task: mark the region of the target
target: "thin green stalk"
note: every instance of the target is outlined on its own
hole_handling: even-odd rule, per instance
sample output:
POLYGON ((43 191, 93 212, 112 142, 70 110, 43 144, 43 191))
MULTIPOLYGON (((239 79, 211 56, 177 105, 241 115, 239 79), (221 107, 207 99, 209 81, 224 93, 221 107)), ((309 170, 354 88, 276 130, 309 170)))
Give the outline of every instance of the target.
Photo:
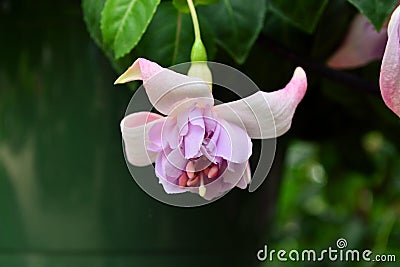
POLYGON ((193 24, 195 36, 195 40, 201 40, 201 37, 199 24, 196 11, 192 0, 187 0, 188 5, 190 10, 190 14, 191 14, 193 24))

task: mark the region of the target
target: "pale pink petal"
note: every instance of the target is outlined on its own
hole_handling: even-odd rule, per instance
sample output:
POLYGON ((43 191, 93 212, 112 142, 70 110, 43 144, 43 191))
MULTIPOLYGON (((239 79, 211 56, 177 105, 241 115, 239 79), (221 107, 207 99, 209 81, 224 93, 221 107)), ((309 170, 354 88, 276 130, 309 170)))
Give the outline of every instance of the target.
POLYGON ((150 101, 157 110, 164 114, 169 114, 173 111, 178 112, 177 108, 182 109, 188 105, 195 103, 199 105, 213 105, 213 98, 209 87, 206 82, 198 78, 190 77, 159 66, 158 64, 142 58, 139 58, 134 62, 132 66, 115 81, 115 83, 124 83, 135 80, 143 80, 143 84, 145 88, 150 101))
POLYGON ((193 110, 193 106, 192 108, 185 109, 176 116, 177 124, 177 126, 179 133, 180 136, 185 136, 187 133, 189 129, 188 130, 189 115, 192 110, 193 110))
MULTIPOLYGON (((209 183, 204 185, 206 190, 205 191, 204 199, 209 200, 219 197, 226 193, 240 183, 240 180, 246 170, 247 161, 243 163, 227 163, 231 166, 225 169, 221 176, 217 178, 213 181, 209 183)), ((199 192, 199 187, 187 187, 185 188, 193 193, 198 194, 199 192)), ((208 179, 207 177, 203 179, 208 179)))
MULTIPOLYGON (((191 187, 181 187, 162 178, 160 178, 159 181, 160 184, 162 184, 164 191, 168 194, 174 194, 183 193, 189 191, 190 191, 191 187)), ((198 192, 198 188, 196 191, 198 192)))
MULTIPOLYGON (((291 80, 283 89, 273 92, 258 92, 250 96, 240 100, 220 105, 214 107, 214 111, 222 118, 231 123, 244 127, 251 138, 273 138, 282 135, 290 128, 292 120, 296 107, 302 99, 307 89, 307 79, 303 68, 297 67, 291 80)), ((239 140, 238 143, 243 142, 239 140)))
POLYGON ((205 126, 208 129, 210 129, 214 131, 218 124, 217 125, 216 119, 214 114, 213 114, 211 109, 207 107, 207 108, 203 110, 203 114, 205 126))
POLYGON ((201 110, 197 108, 193 108, 188 115, 188 131, 185 137, 184 136, 185 158, 189 159, 196 157, 199 153, 204 137, 205 131, 204 119, 201 110))
POLYGON ((218 138, 216 144, 215 150, 211 152, 213 157, 221 157, 230 162, 236 163, 240 163, 247 162, 252 153, 252 144, 251 140, 247 134, 242 128, 237 125, 223 120, 219 120, 220 130, 218 138))
POLYGON ((179 144, 180 140, 180 136, 178 134, 178 130, 177 126, 176 121, 174 118, 168 117, 168 119, 163 123, 161 131, 161 145, 164 150, 168 147, 172 148, 170 149, 175 149, 179 144))
POLYGON ((161 180, 162 179, 166 180, 165 165, 166 167, 167 160, 166 156, 164 152, 165 151, 161 151, 157 156, 155 160, 155 173, 157 177, 161 180))
POLYGON ((171 133, 170 131, 168 137, 167 135, 169 146, 173 149, 174 149, 178 147, 180 145, 182 138, 179 134, 178 128, 176 124, 175 123, 175 127, 172 128, 171 133))
POLYGON ((159 183, 162 184, 163 187, 166 193, 171 194, 182 193, 188 191, 188 188, 184 187, 179 187, 179 186, 175 184, 176 180, 176 178, 167 177, 165 170, 168 163, 168 159, 167 158, 163 152, 159 153, 156 160, 155 169, 156 174, 159 179, 159 183))
POLYGON ((394 113, 400 117, 400 32, 400 7, 397 7, 392 15, 389 23, 388 34, 388 40, 385 51, 381 67, 380 80, 380 86, 381 92, 383 99, 386 104, 394 113))
POLYGON ((244 173, 242 177, 236 185, 236 187, 238 187, 242 189, 245 189, 250 182, 251 180, 251 172, 249 162, 247 162, 247 165, 244 173))
POLYGON ((165 165, 165 173, 169 175, 167 176, 173 177, 177 179, 182 173, 186 166, 188 161, 185 158, 182 152, 179 148, 178 148, 173 150, 167 155, 167 162, 165 165))
POLYGON ((247 161, 243 163, 234 163, 230 162, 229 161, 228 166, 223 174, 222 178, 225 183, 229 183, 233 185, 234 186, 238 186, 243 176, 246 174, 247 170, 248 163, 247 161))
POLYGON ((148 132, 148 135, 150 143, 147 149, 151 151, 158 152, 162 151, 162 135, 163 127, 165 123, 165 119, 154 124, 150 128, 148 132))
MULTIPOLYGON (((219 197, 235 187, 236 183, 237 184, 240 177, 237 172, 226 172, 223 177, 221 177, 217 179, 211 183, 205 185, 206 191, 204 196, 203 197, 204 199, 209 200, 219 197), (224 177, 226 176, 228 181, 225 181, 224 177)), ((190 191, 194 193, 198 193, 198 188, 191 188, 190 191)))
POLYGON ((242 177, 236 185, 236 187, 239 187, 240 189, 244 189, 248 186, 247 185, 246 181, 244 177, 242 177))
POLYGON ((154 113, 148 112, 137 112, 139 113, 134 113, 127 116, 121 121, 121 131, 125 146, 125 150, 127 159, 132 165, 139 166, 145 166, 151 164, 155 160, 157 153, 152 151, 149 151, 147 147, 151 144, 148 138, 148 133, 151 127, 155 124, 165 119, 165 117, 159 115, 154 113))
POLYGON ((204 136, 204 131, 205 133, 204 127, 201 127, 197 125, 189 125, 189 129, 187 134, 184 138, 184 154, 186 159, 190 159, 195 157, 198 156, 203 140, 204 136))
POLYGON ((144 82, 150 79, 150 78, 163 70, 163 68, 156 63, 149 61, 145 59, 139 58, 113 83, 116 84, 121 84, 129 82, 136 80, 143 80, 144 82))
POLYGON ((387 33, 385 27, 378 33, 373 26, 365 16, 361 14, 357 14, 353 20, 344 42, 328 61, 328 65, 333 68, 339 69, 354 68, 360 67, 374 60, 382 58, 387 38, 387 33))
MULTIPOLYGON (((235 185, 230 183, 225 183, 221 177, 215 181, 207 185, 205 185, 206 191, 205 195, 203 197, 204 199, 209 200, 219 197, 224 194, 228 192, 230 190, 235 187, 235 185)), ((198 188, 191 188, 190 191, 194 193, 198 193, 198 188)))

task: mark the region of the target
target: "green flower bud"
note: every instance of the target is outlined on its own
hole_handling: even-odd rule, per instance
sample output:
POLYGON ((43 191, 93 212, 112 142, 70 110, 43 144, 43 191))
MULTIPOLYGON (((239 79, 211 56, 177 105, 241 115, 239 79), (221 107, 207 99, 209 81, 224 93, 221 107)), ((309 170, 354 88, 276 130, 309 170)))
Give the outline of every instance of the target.
POLYGON ((205 47, 202 42, 201 39, 195 39, 191 52, 191 60, 192 62, 201 61, 207 61, 207 53, 205 47))

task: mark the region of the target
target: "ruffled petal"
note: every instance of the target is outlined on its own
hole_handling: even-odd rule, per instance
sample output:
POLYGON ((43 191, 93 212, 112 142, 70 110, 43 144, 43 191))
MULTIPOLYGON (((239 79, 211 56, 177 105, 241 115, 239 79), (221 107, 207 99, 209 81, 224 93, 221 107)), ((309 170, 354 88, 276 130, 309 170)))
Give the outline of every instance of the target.
POLYGON ((165 165, 165 173, 170 177, 176 178, 174 179, 176 180, 181 175, 186 166, 188 161, 185 158, 180 148, 179 148, 172 150, 167 156, 167 161, 165 165))
MULTIPOLYGON (((205 186, 206 190, 206 192, 204 196, 203 197, 204 199, 209 200, 216 198, 222 195, 228 191, 235 187, 235 184, 225 183, 222 178, 220 178, 215 181, 205 186)), ((196 193, 198 193, 198 188, 194 188, 196 189, 190 188, 191 192, 196 193)))
POLYGON ((166 180, 160 177, 159 182, 163 187, 164 191, 168 194, 174 194, 183 193, 189 191, 190 191, 191 188, 189 187, 181 187, 166 180))
POLYGON ((218 121, 221 127, 218 138, 216 142, 216 148, 211 153, 213 157, 221 157, 229 162, 240 163, 246 162, 252 154, 252 145, 251 140, 245 131, 240 127, 235 124, 229 123, 223 120, 218 121))
POLYGON ((381 67, 380 80, 380 87, 382 96, 385 103, 396 115, 400 117, 400 32, 400 7, 398 6, 392 15, 389 23, 388 32, 388 40, 385 51, 381 67))
POLYGON ((158 152, 162 151, 162 135, 163 127, 165 120, 163 120, 153 124, 150 128, 148 132, 148 135, 150 143, 147 147, 147 149, 154 152, 158 152))
POLYGON ((244 175, 246 175, 248 163, 247 161, 243 163, 235 163, 229 162, 227 167, 223 174, 222 178, 225 183, 228 183, 233 185, 237 187, 244 175))
POLYGON ((251 180, 251 174, 249 162, 247 162, 247 165, 245 171, 243 175, 239 181, 236 185, 236 187, 238 187, 242 189, 245 189, 250 182, 251 180))
POLYGON ((165 171, 167 163, 168 165, 168 160, 165 154, 163 153, 159 153, 156 160, 155 168, 156 174, 159 179, 159 183, 163 186, 165 192, 169 194, 183 193, 189 190, 185 187, 180 187, 173 182, 174 179, 170 179, 168 180, 166 172, 165 171))
POLYGON ((204 128, 201 127, 197 125, 189 125, 189 130, 187 134, 184 138, 184 154, 186 159, 190 159, 195 157, 198 156, 203 139, 204 135, 204 128))
POLYGON ((387 38, 387 30, 384 28, 378 33, 373 26, 365 16, 361 14, 357 14, 354 19, 343 43, 328 61, 328 65, 333 68, 340 69, 356 68, 365 65, 374 60, 382 58, 387 38))
POLYGON ((188 131, 185 137, 184 136, 185 158, 189 159, 196 157, 199 153, 204 137, 205 131, 204 120, 203 115, 200 109, 194 107, 188 115, 188 131))
MULTIPOLYGON (((238 164, 234 163, 227 163, 230 165, 229 168, 226 168, 221 177, 218 178, 214 181, 206 185, 205 184, 206 192, 204 196, 203 196, 206 200, 210 200, 218 197, 226 193, 230 190, 239 185, 241 177, 242 177, 246 167, 247 162, 238 164)), ((192 192, 197 193, 197 188, 191 190, 192 192)))
POLYGON ((174 118, 168 117, 168 118, 162 126, 161 131, 161 139, 162 149, 164 150, 168 148, 174 149, 179 145, 180 141, 180 137, 178 133, 178 129, 176 124, 176 120, 174 118))
POLYGON ((133 113, 125 117, 121 122, 121 131, 125 146, 125 151, 127 159, 132 165, 139 166, 145 166, 151 164, 156 159, 157 152, 152 151, 148 150, 148 146, 151 144, 148 133, 150 129, 153 125, 166 119, 166 118, 157 114, 149 112, 139 112, 137 113, 133 113))
POLYGON ((157 177, 161 180, 162 179, 166 180, 165 166, 167 162, 167 159, 165 155, 164 151, 161 151, 157 156, 155 160, 155 173, 157 177))
POLYGON ((164 114, 169 114, 173 111, 178 112, 189 105, 193 105, 195 103, 198 105, 208 105, 212 106, 214 101, 209 87, 206 82, 198 78, 190 77, 159 66, 158 64, 142 58, 139 58, 134 62, 132 66, 115 81, 115 84, 124 83, 136 80, 143 80, 144 87, 152 105, 159 111, 164 114))
POLYGON ((273 138, 282 135, 290 128, 292 119, 296 108, 302 99, 307 89, 307 79, 303 68, 297 67, 291 80, 283 89, 273 92, 258 92, 250 96, 240 100, 220 105, 214 107, 214 111, 221 118, 231 123, 244 127, 251 138, 273 138))

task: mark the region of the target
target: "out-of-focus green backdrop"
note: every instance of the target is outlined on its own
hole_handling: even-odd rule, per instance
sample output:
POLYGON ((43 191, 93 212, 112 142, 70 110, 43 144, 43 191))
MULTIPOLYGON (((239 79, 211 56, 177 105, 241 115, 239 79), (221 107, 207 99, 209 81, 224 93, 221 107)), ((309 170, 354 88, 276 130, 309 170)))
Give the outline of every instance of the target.
MULTIPOLYGON (((20 1, 0 0, 0 266, 206 266, 290 266, 294 263, 259 263, 255 255, 265 244, 274 249, 322 249, 335 246, 337 238, 346 238, 351 248, 368 249, 378 253, 399 255, 400 245, 400 188, 399 121, 386 109, 377 96, 356 91, 309 72, 310 84, 306 98, 297 111, 291 132, 278 140, 278 153, 271 173, 260 189, 253 194, 236 189, 220 200, 204 207, 188 209, 167 206, 149 197, 135 184, 128 171, 123 158, 119 125, 132 93, 127 87, 116 87, 112 85, 117 75, 103 54, 95 45, 87 33, 78 1, 20 1)), ((241 69, 264 88, 276 89, 289 79, 290 73, 278 73, 276 69, 290 69, 294 64, 267 49, 261 39, 241 69)), ((314 262, 297 264, 301 266, 397 266, 393 263, 314 262)), ((290 37, 305 41, 297 50, 305 50, 310 40, 296 32, 290 37)), ((378 65, 372 65, 353 74, 367 77, 378 65)), ((218 54, 217 60, 229 62, 225 54, 218 54)), ((323 33, 317 32, 314 42, 318 42, 323 33)), ((317 57, 324 53, 322 49, 313 54, 317 57)))
POLYGON ((142 191, 130 176, 123 157, 119 124, 132 93, 127 87, 114 87, 113 82, 117 76, 101 52, 90 39, 83 22, 79 3, 67 1, 54 3, 47 1, 26 2, 2 1, 1 11, 0 76, 0 266, 184 266, 203 266, 208 263, 214 265, 244 266, 249 261, 255 261, 253 245, 259 234, 253 227, 262 231, 268 207, 268 201, 254 201, 264 195, 258 193, 247 199, 247 192, 236 192, 212 205, 190 209, 172 207, 158 202, 142 191))

